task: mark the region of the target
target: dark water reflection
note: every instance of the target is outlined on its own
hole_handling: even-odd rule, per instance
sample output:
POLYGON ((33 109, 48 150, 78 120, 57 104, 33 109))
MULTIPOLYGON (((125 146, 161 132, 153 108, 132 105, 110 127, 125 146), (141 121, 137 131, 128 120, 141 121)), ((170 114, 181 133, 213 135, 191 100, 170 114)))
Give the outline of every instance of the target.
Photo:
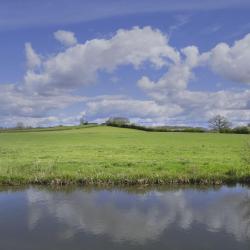
POLYGON ((79 188, 70 190, 66 189, 56 190, 32 187, 22 190, 7 189, 0 191, 0 250, 30 249, 34 250, 39 249, 55 250, 60 249, 93 249, 191 249, 250 249, 250 189, 239 186, 234 187, 222 187, 216 190, 212 188, 203 189, 189 188, 134 189, 127 190, 123 189, 97 190, 93 189, 88 190, 79 188))

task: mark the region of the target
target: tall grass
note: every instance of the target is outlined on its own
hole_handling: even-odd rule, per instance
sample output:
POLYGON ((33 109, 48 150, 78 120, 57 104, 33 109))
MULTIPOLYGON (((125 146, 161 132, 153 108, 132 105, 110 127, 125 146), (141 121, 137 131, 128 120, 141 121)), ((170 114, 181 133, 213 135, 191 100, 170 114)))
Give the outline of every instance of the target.
POLYGON ((250 141, 248 141, 244 146, 242 152, 242 159, 244 164, 250 169, 250 141))

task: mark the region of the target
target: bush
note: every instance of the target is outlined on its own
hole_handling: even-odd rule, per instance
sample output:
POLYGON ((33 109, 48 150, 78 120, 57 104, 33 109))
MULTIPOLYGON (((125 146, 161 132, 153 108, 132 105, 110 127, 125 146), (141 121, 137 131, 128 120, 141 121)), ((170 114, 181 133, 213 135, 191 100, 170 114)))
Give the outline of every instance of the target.
POLYGON ((219 131, 221 133, 233 133, 233 130, 230 128, 224 128, 219 131))
POLYGON ((239 126, 241 127, 236 127, 232 129, 233 134, 234 133, 241 134, 249 134, 250 132, 250 131, 249 127, 245 126, 239 126))
POLYGON ((199 132, 202 133, 207 131, 203 128, 197 128, 193 127, 195 128, 189 127, 191 128, 186 128, 181 131, 186 132, 199 132))

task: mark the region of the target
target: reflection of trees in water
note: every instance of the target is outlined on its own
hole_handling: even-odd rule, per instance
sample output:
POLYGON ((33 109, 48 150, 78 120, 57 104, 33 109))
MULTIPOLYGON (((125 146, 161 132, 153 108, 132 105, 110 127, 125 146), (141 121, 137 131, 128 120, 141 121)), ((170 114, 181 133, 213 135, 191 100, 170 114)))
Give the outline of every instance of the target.
POLYGON ((70 237, 81 231, 89 232, 97 235, 102 234, 111 236, 113 240, 119 241, 123 240, 132 241, 139 243, 143 243, 147 240, 152 240, 156 239, 166 230, 170 229, 174 226, 184 230, 189 228, 195 223, 202 224, 207 230, 215 232, 224 231, 235 236, 239 240, 244 240, 250 238, 250 200, 248 195, 246 198, 246 190, 242 188, 242 192, 234 192, 233 189, 229 189, 224 193, 211 191, 209 192, 200 192, 192 190, 182 190, 167 192, 163 192, 155 191, 142 194, 130 194, 117 191, 93 192, 75 191, 70 193, 39 191, 35 189, 29 189, 27 193, 29 205, 29 224, 31 229, 37 226, 40 220, 51 218, 57 219, 59 223, 64 225, 63 237, 70 237))

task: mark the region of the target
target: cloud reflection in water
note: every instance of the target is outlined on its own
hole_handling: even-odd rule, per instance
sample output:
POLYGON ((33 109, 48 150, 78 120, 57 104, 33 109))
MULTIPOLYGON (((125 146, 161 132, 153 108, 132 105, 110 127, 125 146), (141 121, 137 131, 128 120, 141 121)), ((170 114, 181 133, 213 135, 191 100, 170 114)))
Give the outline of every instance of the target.
POLYGON ((170 191, 154 191, 143 193, 129 193, 121 191, 91 191, 77 190, 69 193, 63 192, 52 192, 36 189, 31 189, 27 190, 27 196, 29 211, 28 221, 30 230, 35 229, 38 224, 44 219, 50 218, 55 219, 58 224, 63 225, 63 231, 60 236, 64 238, 69 238, 80 232, 91 233, 95 235, 105 235, 110 237, 115 241, 129 241, 142 244, 149 240, 155 240, 159 237, 171 227, 176 227, 180 230, 190 230, 194 224, 200 224, 207 230, 211 232, 217 232, 222 231, 232 235, 239 241, 250 239, 250 193, 247 189, 239 188, 233 189, 227 188, 223 188, 218 191, 209 190, 205 191, 186 189, 170 191))

